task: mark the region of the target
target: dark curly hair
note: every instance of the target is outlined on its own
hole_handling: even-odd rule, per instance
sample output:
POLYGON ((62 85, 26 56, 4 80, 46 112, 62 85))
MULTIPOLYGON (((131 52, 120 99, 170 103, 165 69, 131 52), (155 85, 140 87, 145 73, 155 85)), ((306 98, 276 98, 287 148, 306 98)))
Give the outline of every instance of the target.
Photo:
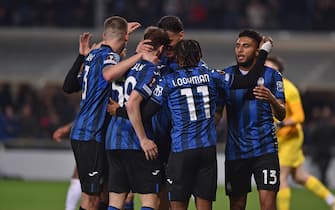
POLYGON ((200 45, 196 40, 182 40, 178 42, 175 48, 177 64, 181 67, 194 67, 198 66, 198 64, 202 56, 202 53, 200 45))

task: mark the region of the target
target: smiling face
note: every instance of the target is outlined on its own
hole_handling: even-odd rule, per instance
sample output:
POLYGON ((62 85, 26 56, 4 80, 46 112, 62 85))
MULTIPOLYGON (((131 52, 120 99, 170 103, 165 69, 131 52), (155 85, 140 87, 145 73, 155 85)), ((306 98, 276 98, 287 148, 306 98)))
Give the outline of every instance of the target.
POLYGON ((250 70, 252 66, 256 60, 256 56, 258 55, 258 45, 256 41, 249 37, 243 36, 238 38, 235 44, 235 55, 237 63, 239 66, 241 70, 250 70))

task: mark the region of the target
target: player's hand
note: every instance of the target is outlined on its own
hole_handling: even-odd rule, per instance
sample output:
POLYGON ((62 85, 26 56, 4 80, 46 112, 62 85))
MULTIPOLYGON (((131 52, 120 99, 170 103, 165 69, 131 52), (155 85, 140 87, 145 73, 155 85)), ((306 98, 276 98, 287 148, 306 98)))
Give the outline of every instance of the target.
POLYGON ((261 41, 259 45, 259 47, 262 47, 263 44, 267 42, 270 42, 273 47, 273 41, 272 37, 268 36, 263 36, 261 41))
POLYGON ((151 140, 147 138, 140 140, 141 147, 145 154, 145 156, 147 160, 153 160, 157 158, 158 156, 158 149, 156 144, 151 140))
POLYGON ((159 60, 158 56, 154 55, 151 53, 143 53, 143 55, 142 59, 152 63, 156 65, 159 64, 160 60, 159 60))
POLYGON ((151 52, 153 50, 153 46, 149 44, 149 43, 153 42, 149 39, 145 39, 145 40, 140 41, 137 46, 136 49, 136 53, 151 52))
POLYGON ((91 50, 99 48, 101 46, 101 42, 99 43, 93 43, 91 47, 90 44, 90 43, 93 36, 92 34, 88 32, 84 32, 84 33, 80 35, 79 42, 79 54, 86 56, 88 55, 91 50))
POLYGON ((92 34, 88 32, 84 32, 84 33, 80 35, 79 42, 79 54, 86 56, 87 56, 91 49, 90 48, 90 42, 92 38, 93 35, 92 34))
POLYGON ((138 22, 128 22, 128 34, 130 34, 134 31, 140 27, 141 27, 141 24, 138 22))
POLYGON ((269 54, 270 53, 273 47, 273 39, 269 36, 263 36, 261 41, 259 45, 259 48, 262 49, 266 50, 269 54))
POLYGON ((66 126, 63 126, 59 128, 54 131, 52 136, 53 140, 55 140, 57 142, 61 142, 63 137, 67 135, 68 134, 68 130, 64 127, 66 126))
POLYGON ((107 111, 110 115, 114 115, 116 114, 116 110, 121 106, 115 101, 111 99, 113 98, 109 98, 109 102, 107 106, 107 111))
POLYGON ((259 85, 257 86, 253 89, 253 93, 256 99, 263 100, 270 102, 271 102, 276 99, 269 89, 267 88, 263 85, 259 85))

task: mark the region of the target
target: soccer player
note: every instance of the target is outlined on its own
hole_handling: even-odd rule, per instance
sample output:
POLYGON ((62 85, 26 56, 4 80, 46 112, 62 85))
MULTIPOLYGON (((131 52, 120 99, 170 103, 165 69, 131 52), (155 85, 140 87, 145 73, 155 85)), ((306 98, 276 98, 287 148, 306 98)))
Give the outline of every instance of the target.
POLYGON ((81 209, 98 209, 99 195, 102 190, 102 184, 104 181, 105 166, 104 147, 104 131, 103 127, 105 122, 106 112, 110 88, 110 83, 104 79, 105 72, 110 72, 109 80, 113 80, 117 79, 123 75, 126 71, 118 71, 112 67, 120 61, 120 53, 124 50, 128 37, 128 23, 123 17, 114 16, 106 19, 104 23, 103 41, 100 48, 92 50, 85 59, 81 80, 82 98, 79 112, 73 124, 70 136, 72 145, 78 169, 79 176, 83 193, 82 194, 81 209))
MULTIPOLYGON (((143 210, 157 209, 159 201, 158 194, 160 190, 161 178, 161 166, 160 162, 157 158, 157 146, 153 141, 145 139, 138 139, 131 125, 130 121, 122 118, 113 116, 108 126, 106 137, 106 144, 107 156, 109 167, 109 210, 119 209, 123 208, 125 199, 128 192, 138 193, 141 201, 143 210)), ((124 81, 124 87, 118 86, 113 89, 120 96, 124 93, 124 97, 118 97, 117 98, 119 104, 123 105, 124 101, 131 104, 134 99, 139 106, 142 99, 148 98, 151 94, 150 84, 155 76, 159 73, 159 69, 161 65, 156 65, 159 58, 170 41, 167 34, 163 30, 156 27, 150 27, 145 31, 144 40, 151 39, 152 51, 143 57, 135 55, 132 61, 137 63, 129 62, 125 63, 122 62, 115 66, 124 69, 130 69, 124 81), (150 55, 157 58, 149 60, 146 57, 150 55)), ((104 76, 108 81, 108 74, 104 72, 104 76)))
MULTIPOLYGON (((91 47, 90 45, 90 41, 92 37, 91 33, 86 32, 80 35, 79 44, 79 54, 77 58, 72 67, 67 74, 63 84, 63 88, 64 92, 70 93, 77 92, 82 90, 80 80, 82 76, 82 69, 85 58, 91 50, 99 48, 101 44, 101 41, 98 45, 94 43, 91 47)), ((78 189, 74 187, 74 183, 79 184, 79 190, 80 188, 80 181, 76 182, 71 182, 69 189, 67 200, 66 208, 73 208, 69 206, 73 206, 77 201, 70 199, 71 195, 75 193, 75 189, 78 189)), ((141 26, 139 22, 130 22, 127 24, 128 30, 128 35, 141 26)), ((55 137, 62 135, 67 135, 65 129, 71 129, 71 124, 60 128, 55 131, 55 137)), ((125 209, 133 209, 133 197, 130 193, 127 198, 126 207, 125 209)), ((103 209, 106 204, 104 204, 106 195, 102 194, 101 196, 101 200, 99 208, 103 209)), ((76 168, 74 174, 78 176, 77 170, 76 168)), ((122 53, 125 52, 125 49, 123 49, 122 53)), ((124 57, 124 55, 121 56, 124 57)))
MULTIPOLYGON (((215 70, 209 71, 205 66, 198 66, 202 55, 199 43, 194 40, 180 40, 176 46, 176 56, 179 69, 167 75, 160 80, 153 92, 154 95, 144 108, 144 113, 148 110, 155 112, 161 104, 167 104, 170 112, 173 126, 171 131, 172 143, 171 153, 168 161, 167 180, 169 188, 169 196, 171 203, 171 209, 187 209, 190 196, 192 193, 196 198, 196 203, 197 209, 212 209, 212 200, 215 200, 217 175, 216 148, 215 150, 216 138, 214 120, 215 105, 218 95, 218 89, 224 92, 227 88, 252 87, 255 83, 263 68, 259 68, 249 75, 249 78, 235 77, 229 77, 229 75, 222 75, 215 70)), ((128 114, 139 138, 148 139, 141 124, 141 120, 137 111, 131 104, 127 104, 127 108, 128 114)), ((262 67, 267 56, 262 53, 261 66, 258 62, 258 67, 262 67)))
MULTIPOLYGON (((246 208, 247 193, 251 191, 251 176, 254 175, 258 190, 261 209, 276 210, 276 195, 279 188, 279 166, 277 146, 273 116, 281 120, 285 117, 284 93, 281 74, 276 71, 269 68, 264 68, 264 72, 257 81, 257 86, 253 89, 248 89, 230 90, 226 92, 225 99, 227 110, 228 132, 227 137, 225 169, 226 174, 225 179, 225 183, 226 193, 229 197, 231 210, 240 210, 246 208)), ((262 39, 259 33, 253 30, 244 30, 239 34, 235 44, 235 53, 237 64, 223 70, 226 72, 235 75, 246 75, 251 73, 259 51, 259 44, 262 39)))
MULTIPOLYGON (((328 205, 330 205, 332 210, 335 210, 335 204, 334 195, 315 177, 306 172, 303 167, 304 157, 302 148, 304 135, 303 134, 302 124, 304 121, 304 112, 299 92, 295 85, 291 81, 284 77, 283 82, 285 87, 284 91, 286 103, 286 116, 283 120, 276 123, 278 142, 280 170, 280 189, 277 196, 277 202, 278 210, 290 210, 291 192, 288 180, 290 174, 295 182, 305 187, 310 191, 327 202, 328 205)), ((283 73, 284 69, 284 65, 282 61, 279 57, 269 57, 266 61, 265 65, 283 73)))
MULTIPOLYGON (((91 47, 90 43, 92 36, 89 32, 85 32, 79 36, 79 54, 75 61, 73 65, 66 76, 63 84, 63 88, 64 92, 69 93, 75 92, 80 90, 80 85, 77 76, 82 68, 81 67, 84 61, 84 58, 91 50, 99 47, 100 46, 94 43, 91 47)), ((81 188, 80 181, 78 175, 77 167, 75 167, 73 173, 70 184, 67 191, 65 207, 66 210, 73 210, 77 208, 77 203, 79 202, 81 195, 81 188)), ((62 126, 56 129, 53 134, 53 139, 58 142, 61 142, 62 138, 69 135, 72 127, 72 122, 62 126)))
POLYGON ((166 53, 166 57, 170 58, 170 59, 174 60, 174 57, 175 53, 174 49, 176 45, 179 41, 184 39, 185 34, 184 31, 183 24, 179 17, 175 16, 164 16, 158 21, 157 25, 160 29, 161 28, 166 31, 171 41, 168 48, 166 53))

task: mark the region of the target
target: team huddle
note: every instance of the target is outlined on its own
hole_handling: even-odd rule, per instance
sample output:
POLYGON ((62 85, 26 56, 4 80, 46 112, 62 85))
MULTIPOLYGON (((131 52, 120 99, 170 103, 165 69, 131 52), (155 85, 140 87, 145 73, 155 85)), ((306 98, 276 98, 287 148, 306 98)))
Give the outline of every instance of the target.
POLYGON ((194 196, 197 209, 212 209, 212 202, 216 200, 217 180, 217 166, 216 151, 216 136, 215 127, 222 114, 223 108, 226 107, 228 126, 225 169, 225 188, 230 200, 230 210, 246 209, 247 193, 251 191, 251 176, 254 176, 259 194, 261 209, 275 210, 277 193, 280 185, 280 168, 278 154, 278 146, 274 118, 281 122, 286 116, 284 89, 282 75, 274 69, 263 65, 272 48, 272 38, 264 37, 254 30, 244 30, 239 33, 235 45, 236 64, 220 70, 212 69, 204 62, 200 44, 195 40, 185 40, 182 21, 177 16, 164 16, 158 21, 157 26, 150 26, 144 32, 143 40, 137 46, 136 53, 128 58, 124 58, 126 44, 130 35, 139 25, 118 16, 114 16, 106 19, 104 24, 103 41, 84 55, 79 56, 64 82, 64 91, 69 92, 83 91, 79 111, 73 123, 70 138, 75 157, 83 195, 80 209, 106 209, 110 210, 125 209, 126 197, 131 193, 137 193, 141 201, 141 210, 164 209, 180 210, 187 209, 190 197, 194 196), (99 196, 104 191, 108 192, 108 196, 99 196))

